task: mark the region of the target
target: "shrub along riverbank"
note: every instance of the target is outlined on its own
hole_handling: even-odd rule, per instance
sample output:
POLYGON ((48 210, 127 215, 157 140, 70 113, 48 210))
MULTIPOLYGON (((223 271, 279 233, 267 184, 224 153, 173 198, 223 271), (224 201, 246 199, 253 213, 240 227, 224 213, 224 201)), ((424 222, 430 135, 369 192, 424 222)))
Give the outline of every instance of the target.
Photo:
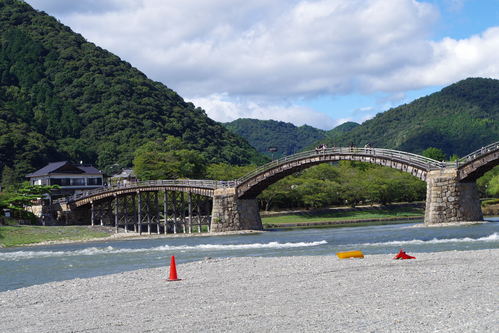
POLYGON ((102 238, 110 236, 109 229, 96 227, 84 226, 44 226, 11 225, 7 226, 0 226, 0 247, 11 247, 27 245, 51 241, 83 241, 91 239, 102 238))
POLYGON ((266 216, 262 217, 262 222, 265 228, 311 227, 324 226, 346 226, 350 224, 354 225, 381 224, 397 221, 420 219, 424 217, 424 208, 421 206, 403 206, 399 207, 388 206, 386 207, 367 207, 352 209, 335 209, 307 212, 302 212, 276 216, 266 216))

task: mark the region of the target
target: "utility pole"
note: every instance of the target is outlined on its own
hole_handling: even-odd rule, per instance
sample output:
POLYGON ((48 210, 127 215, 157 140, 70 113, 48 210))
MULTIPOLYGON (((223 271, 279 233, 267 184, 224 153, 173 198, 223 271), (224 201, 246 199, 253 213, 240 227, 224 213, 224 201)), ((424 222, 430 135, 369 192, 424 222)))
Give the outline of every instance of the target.
POLYGON ((278 151, 278 148, 276 147, 270 147, 267 149, 269 150, 267 151, 272 153, 272 162, 274 159, 274 153, 278 151))

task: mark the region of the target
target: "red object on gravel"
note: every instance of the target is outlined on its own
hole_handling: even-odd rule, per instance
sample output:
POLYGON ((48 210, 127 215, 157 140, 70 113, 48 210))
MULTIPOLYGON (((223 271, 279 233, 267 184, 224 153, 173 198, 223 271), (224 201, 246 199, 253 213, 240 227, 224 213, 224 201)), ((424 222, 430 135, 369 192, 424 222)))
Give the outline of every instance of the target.
POLYGON ((402 248, 399 252, 393 259, 416 259, 416 257, 408 255, 405 251, 404 252, 402 248))

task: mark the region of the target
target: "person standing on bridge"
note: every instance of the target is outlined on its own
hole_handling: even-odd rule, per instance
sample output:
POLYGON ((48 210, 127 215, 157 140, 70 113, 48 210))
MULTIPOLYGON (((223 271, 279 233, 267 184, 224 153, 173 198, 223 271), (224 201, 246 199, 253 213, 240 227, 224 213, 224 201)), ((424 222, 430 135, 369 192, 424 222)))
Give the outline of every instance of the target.
POLYGON ((315 153, 319 153, 321 150, 323 154, 327 148, 326 144, 320 144, 320 145, 316 147, 315 151, 317 152, 315 153))

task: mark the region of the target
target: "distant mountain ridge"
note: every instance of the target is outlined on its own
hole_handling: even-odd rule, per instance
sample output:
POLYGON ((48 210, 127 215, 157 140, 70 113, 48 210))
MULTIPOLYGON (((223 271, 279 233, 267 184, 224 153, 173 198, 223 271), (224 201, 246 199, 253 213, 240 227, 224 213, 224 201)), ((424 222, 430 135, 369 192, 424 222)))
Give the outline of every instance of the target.
POLYGON ((296 126, 290 123, 272 120, 260 120, 254 119, 241 118, 223 125, 232 132, 244 138, 261 153, 271 156, 273 154, 267 150, 271 147, 278 148, 274 156, 290 155, 300 151, 306 147, 326 138, 326 131, 321 130, 307 125, 300 126, 296 126))
POLYGON ((440 91, 414 101, 379 114, 348 132, 337 137, 328 139, 328 144, 347 145, 352 142, 358 146, 362 146, 367 143, 380 147, 401 150, 416 153, 420 153, 428 147, 435 147, 441 149, 449 156, 455 154, 462 156, 493 142, 499 141, 499 80, 484 78, 468 78, 444 88, 440 91))
POLYGON ((327 130, 326 136, 328 141, 330 142, 335 140, 348 133, 359 126, 361 125, 355 122, 346 122, 342 124, 328 131, 327 130))
POLYGON ((224 162, 239 164, 262 161, 262 157, 243 139, 231 133, 220 124, 208 118, 203 110, 183 100, 178 94, 161 83, 152 81, 138 70, 109 52, 87 41, 81 36, 43 12, 36 11, 23 1, 15 0, 0 0, 0 176, 4 167, 12 168, 19 178, 51 161, 61 160, 84 161, 105 169, 113 166, 125 167, 130 165, 137 147, 151 140, 163 140, 169 135, 181 138, 187 148, 201 151, 209 162, 224 162))
POLYGON ((347 122, 329 131, 322 131, 309 126, 301 132, 308 135, 300 135, 297 127, 288 123, 250 119, 240 119, 224 125, 229 129, 245 138, 260 152, 264 152, 267 147, 277 143, 283 153, 287 154, 312 148, 321 142, 331 146, 347 146, 351 144, 361 147, 368 143, 375 147, 394 149, 415 153, 420 153, 430 147, 442 149, 449 157, 454 154, 462 156, 493 142, 499 141, 499 80, 484 78, 468 78, 444 88, 440 91, 384 112, 361 124, 347 122), (287 149, 288 145, 294 149, 287 149))

